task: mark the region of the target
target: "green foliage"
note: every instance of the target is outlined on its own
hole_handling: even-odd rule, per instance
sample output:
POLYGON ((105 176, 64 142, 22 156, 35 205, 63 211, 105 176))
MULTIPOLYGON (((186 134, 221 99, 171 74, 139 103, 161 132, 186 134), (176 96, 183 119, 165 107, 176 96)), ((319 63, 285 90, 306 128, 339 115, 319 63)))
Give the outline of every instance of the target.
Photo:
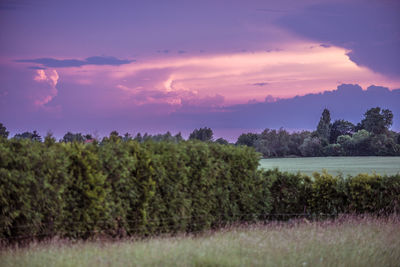
POLYGON ((367 212, 372 213, 383 213, 388 214, 400 211, 400 176, 384 176, 376 175, 360 174, 348 180, 348 188, 349 210, 352 212, 363 213, 367 212))
POLYGON ((325 108, 322 114, 316 130, 317 135, 324 143, 328 143, 330 139, 331 125, 331 119, 329 110, 325 108))
POLYGON ((64 142, 84 142, 86 140, 85 136, 80 133, 75 133, 67 132, 63 137, 61 141, 64 142))
POLYGON ((240 135, 236 143, 238 145, 245 145, 253 147, 266 158, 277 157, 285 157, 300 156, 307 157, 332 156, 400 156, 400 136, 398 133, 388 130, 393 121, 393 113, 389 110, 377 108, 368 109, 365 114, 365 118, 356 127, 353 123, 343 120, 337 120, 332 124, 329 110, 324 109, 315 132, 299 132, 289 133, 284 129, 274 130, 266 129, 260 134, 248 133, 240 135))
POLYGON ((259 155, 252 148, 231 146, 196 141, 184 142, 154 142, 150 140, 142 143, 132 140, 125 140, 115 133, 99 142, 94 141, 88 144, 76 142, 58 143, 49 135, 42 144, 26 139, 3 139, 0 143, 0 202, 1 206, 0 237, 12 240, 24 237, 31 238, 40 235, 51 237, 55 235, 74 238, 88 238, 100 235, 122 236, 129 235, 144 235, 162 232, 198 231, 219 225, 223 221, 246 221, 256 219, 259 211, 269 212, 269 191, 257 170, 259 155))
POLYGON ((342 120, 336 120, 332 125, 330 131, 330 141, 329 139, 330 144, 332 144, 336 143, 338 137, 342 135, 347 135, 351 136, 354 132, 355 128, 355 125, 352 123, 348 121, 342 120))
POLYGON ((292 174, 285 172, 281 172, 276 169, 263 172, 264 179, 271 180, 271 188, 270 188, 272 200, 272 214, 299 214, 311 212, 308 201, 311 197, 312 191, 312 182, 310 178, 306 176, 299 174, 292 174))
POLYGON ((0 124, 0 138, 8 138, 9 133, 6 128, 1 122, 0 124))
POLYGON ((66 153, 69 160, 67 170, 68 177, 62 196, 65 204, 63 208, 63 225, 68 235, 66 236, 87 238, 102 229, 102 224, 108 216, 108 209, 106 200, 106 196, 109 191, 109 187, 106 183, 106 176, 102 173, 101 162, 98 156, 97 147, 90 145, 85 146, 78 143, 65 144, 66 153))
POLYGON ((364 118, 361 122, 361 128, 366 130, 374 134, 380 134, 385 133, 392 124, 393 122, 393 114, 390 110, 386 109, 382 109, 379 107, 375 107, 377 108, 372 108, 366 111, 365 115, 364 113, 364 118))
POLYGON ((220 144, 223 145, 229 145, 229 143, 226 139, 222 138, 217 138, 219 139, 215 140, 215 142, 220 144))
POLYGON ((253 147, 254 146, 256 141, 257 141, 259 135, 254 133, 242 133, 238 138, 236 145, 245 145, 251 147, 253 147))
POLYGON ((299 174, 291 174, 274 170, 258 171, 259 155, 254 149, 244 146, 223 145, 211 142, 190 141, 174 142, 169 141, 157 142, 150 140, 140 143, 131 139, 126 140, 117 134, 112 134, 100 143, 96 141, 86 144, 77 142, 57 143, 51 135, 47 135, 43 143, 25 139, 0 139, 0 239, 21 242, 39 238, 50 238, 56 236, 85 239, 103 235, 112 236, 152 235, 157 233, 190 232, 213 228, 225 223, 246 222, 269 218, 288 219, 284 214, 335 214, 343 212, 370 213, 385 213, 399 212, 400 194, 400 176, 361 175, 345 178, 332 176, 325 172, 310 177, 299 174))
POLYGON ((312 136, 305 138, 303 143, 299 148, 299 149, 301 152, 302 156, 310 157, 313 156, 321 156, 323 147, 321 141, 318 137, 310 137, 312 136))
POLYGON ((337 214, 345 211, 344 208, 346 204, 345 185, 344 179, 340 176, 335 177, 329 174, 325 170, 321 173, 314 173, 313 176, 312 191, 312 195, 309 201, 310 202, 311 210, 315 213, 322 213, 337 214))
POLYGON ((36 141, 41 142, 42 140, 41 136, 38 134, 36 130, 32 131, 34 132, 25 132, 21 134, 16 134, 14 137, 14 139, 29 139, 33 141, 36 141))

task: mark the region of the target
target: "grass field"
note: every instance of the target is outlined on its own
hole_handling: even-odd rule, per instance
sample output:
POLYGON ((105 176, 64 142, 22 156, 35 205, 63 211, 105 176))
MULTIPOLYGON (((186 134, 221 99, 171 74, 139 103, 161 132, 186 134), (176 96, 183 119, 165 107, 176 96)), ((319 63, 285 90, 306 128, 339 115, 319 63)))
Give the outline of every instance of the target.
POLYGON ((100 241, 84 242, 72 244, 65 241, 55 241, 45 244, 36 244, 26 248, 3 248, 0 252, 0 266, 7 266, 398 266, 400 259, 400 218, 378 219, 370 217, 362 218, 351 217, 330 221, 317 222, 299 221, 279 224, 257 225, 234 227, 213 232, 204 233, 197 237, 187 236, 157 238, 140 241, 129 240, 112 242, 108 241, 100 241))
POLYGON ((382 175, 386 174, 389 175, 400 173, 400 157, 312 157, 308 158, 278 158, 260 159, 260 168, 268 169, 277 167, 282 171, 286 171, 294 173, 300 172, 309 175, 316 171, 320 172, 325 168, 330 174, 337 175, 341 172, 344 176, 351 175, 356 175, 360 173, 371 173, 375 172, 382 175))

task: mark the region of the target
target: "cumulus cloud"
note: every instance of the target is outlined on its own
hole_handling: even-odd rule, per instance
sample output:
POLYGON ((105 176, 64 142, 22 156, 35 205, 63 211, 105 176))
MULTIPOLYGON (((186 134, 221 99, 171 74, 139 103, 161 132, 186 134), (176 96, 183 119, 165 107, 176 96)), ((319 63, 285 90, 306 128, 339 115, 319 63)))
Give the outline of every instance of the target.
POLYGON ((182 90, 196 91, 200 97, 218 94, 224 96, 225 104, 245 103, 250 99, 255 99, 262 102, 266 95, 283 98, 287 98, 297 94, 306 94, 312 92, 318 92, 326 88, 334 88, 338 83, 338 78, 344 83, 358 82, 363 86, 373 83, 381 83, 393 88, 400 83, 391 80, 366 68, 359 67, 347 57, 348 50, 337 46, 321 47, 319 43, 302 42, 285 45, 279 50, 271 50, 268 54, 263 50, 252 53, 240 53, 212 54, 184 57, 155 58, 133 64, 128 64, 118 67, 118 71, 110 72, 110 80, 127 80, 123 83, 117 83, 132 88, 141 86, 150 90, 155 89, 159 90, 164 89, 168 91, 182 90))
POLYGON ((44 70, 38 69, 40 70, 36 70, 36 73, 34 77, 34 80, 42 85, 40 88, 40 92, 34 102, 35 105, 39 107, 43 107, 53 99, 58 93, 56 86, 58 82, 59 76, 56 70, 44 70))

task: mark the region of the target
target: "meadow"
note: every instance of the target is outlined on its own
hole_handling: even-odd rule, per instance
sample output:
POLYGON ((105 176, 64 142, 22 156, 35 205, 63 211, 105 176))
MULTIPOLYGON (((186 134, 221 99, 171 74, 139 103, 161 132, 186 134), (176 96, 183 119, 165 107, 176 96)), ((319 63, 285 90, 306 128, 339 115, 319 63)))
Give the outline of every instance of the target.
POLYGON ((400 157, 386 157, 364 156, 362 157, 314 157, 292 158, 271 158, 261 159, 259 167, 265 169, 277 168, 281 171, 286 171, 291 173, 295 173, 299 172, 304 174, 311 175, 315 172, 321 172, 324 168, 329 174, 336 175, 342 174, 345 176, 350 175, 354 176, 360 173, 366 173, 373 174, 374 172, 381 175, 394 175, 400 172, 400 157))
POLYGON ((142 240, 102 241, 71 242, 59 240, 53 240, 47 243, 32 244, 28 247, 20 248, 6 248, 0 251, 0 266, 7 266, 397 266, 400 261, 400 217, 378 218, 373 217, 353 217, 349 216, 336 219, 317 222, 310 222, 306 220, 292 221, 284 223, 271 222, 264 224, 234 226, 215 231, 206 231, 199 235, 183 235, 151 238, 142 240))

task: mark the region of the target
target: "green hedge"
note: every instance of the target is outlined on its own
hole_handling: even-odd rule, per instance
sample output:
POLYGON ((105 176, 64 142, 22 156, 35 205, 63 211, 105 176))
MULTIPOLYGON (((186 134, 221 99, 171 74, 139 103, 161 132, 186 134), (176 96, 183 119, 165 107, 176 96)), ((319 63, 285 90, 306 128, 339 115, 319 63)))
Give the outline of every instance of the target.
POLYGON ((400 176, 359 175, 346 178, 332 176, 324 172, 320 174, 316 173, 311 177, 272 170, 258 170, 259 154, 250 148, 192 141, 172 142, 148 142, 124 141, 116 136, 111 136, 100 143, 58 143, 48 137, 43 143, 28 140, 0 139, 0 238, 5 242, 38 240, 55 236, 84 239, 99 236, 143 236, 161 233, 192 232, 217 227, 224 223, 247 222, 268 219, 284 219, 286 215, 306 214, 313 215, 347 213, 367 213, 387 214, 400 211, 400 176))
POLYGON ((238 147, 194 141, 176 143, 170 142, 147 142, 125 141, 113 135, 99 143, 58 143, 48 137, 43 143, 26 140, 0 139, 0 236, 3 240, 37 239, 56 236, 75 238, 86 238, 102 235, 112 236, 139 235, 185 231, 190 232, 216 227, 222 223, 229 222, 256 220, 259 213, 270 213, 269 189, 258 170, 258 155, 252 148, 238 147))

